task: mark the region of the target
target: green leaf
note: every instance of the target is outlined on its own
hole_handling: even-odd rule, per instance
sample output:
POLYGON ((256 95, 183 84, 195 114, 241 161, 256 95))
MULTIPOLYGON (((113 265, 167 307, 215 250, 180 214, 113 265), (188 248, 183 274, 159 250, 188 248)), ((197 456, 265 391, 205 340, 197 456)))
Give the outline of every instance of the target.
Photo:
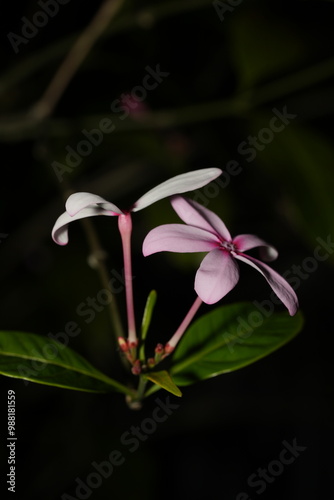
POLYGON ((157 298, 157 294, 155 290, 152 290, 148 296, 143 316, 141 328, 141 340, 145 340, 148 329, 150 325, 152 315, 157 298))
POLYGON ((95 368, 84 358, 68 347, 52 339, 48 339, 31 333, 12 331, 0 331, 0 374, 10 377, 18 378, 37 383, 75 390, 90 392, 104 392, 117 391, 133 395, 131 390, 110 378, 95 368))
MULTIPOLYGON (((182 393, 178 387, 175 384, 170 375, 167 371, 163 370, 158 372, 152 372, 141 375, 145 378, 176 396, 181 397, 182 393)), ((149 389, 145 395, 147 396, 151 393, 149 389)))
POLYGON ((141 340, 142 344, 140 350, 139 357, 141 361, 145 361, 145 341, 146 337, 151 321, 152 315, 157 298, 157 294, 155 290, 152 290, 148 296, 143 316, 141 328, 141 340))
POLYGON ((301 329, 303 322, 301 313, 297 313, 294 317, 290 317, 287 312, 279 313, 263 313, 251 303, 239 303, 218 308, 198 319, 187 331, 181 341, 172 359, 172 367, 170 371, 176 384, 182 386, 242 368, 268 355, 290 341, 301 329))

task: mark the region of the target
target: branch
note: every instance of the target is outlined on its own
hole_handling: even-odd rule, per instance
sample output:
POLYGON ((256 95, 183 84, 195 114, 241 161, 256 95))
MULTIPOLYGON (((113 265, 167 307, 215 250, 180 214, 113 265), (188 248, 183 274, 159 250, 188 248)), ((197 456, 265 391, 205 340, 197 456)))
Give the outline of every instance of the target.
POLYGON ((62 63, 56 72, 51 82, 39 101, 34 105, 30 111, 30 115, 36 120, 41 121, 51 115, 73 77, 91 50, 93 46, 119 10, 124 2, 124 0, 105 0, 91 22, 79 37, 70 50, 62 63))

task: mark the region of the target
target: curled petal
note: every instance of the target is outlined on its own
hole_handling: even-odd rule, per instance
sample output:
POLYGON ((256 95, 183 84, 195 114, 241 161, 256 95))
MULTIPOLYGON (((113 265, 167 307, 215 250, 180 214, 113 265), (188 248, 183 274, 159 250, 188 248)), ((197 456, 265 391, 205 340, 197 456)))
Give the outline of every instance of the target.
POLYGON ((226 241, 231 241, 231 235, 223 222, 215 213, 196 202, 190 199, 179 196, 175 196, 171 199, 171 203, 175 211, 184 222, 193 226, 201 228, 218 235, 226 241))
POLYGON ((216 236, 201 229, 189 226, 185 226, 181 224, 169 224, 165 225, 159 226, 148 233, 143 243, 143 252, 144 256, 163 251, 184 253, 199 252, 205 252, 211 250, 219 245, 219 241, 216 236))
POLYGON ((269 284, 272 289, 288 310, 290 315, 292 316, 297 313, 298 305, 298 299, 294 291, 287 281, 280 275, 275 271, 265 264, 258 260, 246 255, 234 254, 235 258, 244 262, 250 265, 261 273, 265 278, 269 284))
POLYGON ((229 252, 224 251, 220 249, 214 249, 204 258, 199 269, 198 269, 195 280, 195 291, 204 303, 211 304, 216 303, 235 287, 239 279, 239 269, 237 264, 231 256, 229 252))
POLYGON ((65 206, 66 210, 72 217, 82 210, 93 205, 95 205, 97 209, 102 209, 113 213, 105 215, 118 215, 123 213, 117 206, 109 202, 103 198, 97 195, 85 192, 78 192, 70 195, 66 202, 65 206))
POLYGON ((134 212, 138 211, 160 200, 170 196, 191 191, 202 187, 221 175, 222 171, 217 168, 209 168, 190 172, 176 176, 160 184, 149 191, 139 199, 135 203, 132 208, 133 213, 134 212))
POLYGON ((52 237, 55 242, 60 245, 66 245, 68 242, 68 224, 73 221, 88 217, 100 215, 108 215, 110 216, 114 214, 106 212, 104 209, 94 208, 84 208, 79 211, 75 216, 71 216, 66 212, 61 215, 56 221, 52 230, 52 237))
POLYGON ((248 234, 242 234, 234 238, 233 241, 237 248, 242 253, 253 248, 260 247, 259 251, 260 255, 260 258, 266 261, 271 261, 275 260, 278 256, 278 251, 272 246, 268 244, 263 240, 254 235, 248 234))

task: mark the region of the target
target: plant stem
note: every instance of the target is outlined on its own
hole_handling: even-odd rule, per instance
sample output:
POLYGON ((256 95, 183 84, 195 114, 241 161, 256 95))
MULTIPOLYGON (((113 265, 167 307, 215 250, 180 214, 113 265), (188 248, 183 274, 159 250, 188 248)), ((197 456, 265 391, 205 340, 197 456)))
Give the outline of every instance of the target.
POLYGON ((132 395, 127 395, 126 398, 126 404, 127 402, 129 408, 133 410, 140 410, 142 407, 142 401, 144 398, 144 394, 145 390, 148 380, 141 376, 140 375, 137 391, 132 395))
POLYGON ((118 225, 122 240, 124 264, 124 272, 126 292, 127 317, 128 319, 128 342, 137 345, 137 339, 135 321, 134 306, 133 301, 132 272, 131 249, 131 240, 132 226, 131 213, 118 215, 118 225))
POLYGON ((179 341, 192 320, 197 312, 202 303, 202 300, 198 297, 197 297, 194 302, 187 314, 178 328, 166 345, 166 350, 170 348, 170 352, 172 352, 179 341))
POLYGON ((139 382, 137 392, 137 396, 138 400, 142 400, 143 399, 145 390, 148 380, 141 376, 139 378, 139 382))

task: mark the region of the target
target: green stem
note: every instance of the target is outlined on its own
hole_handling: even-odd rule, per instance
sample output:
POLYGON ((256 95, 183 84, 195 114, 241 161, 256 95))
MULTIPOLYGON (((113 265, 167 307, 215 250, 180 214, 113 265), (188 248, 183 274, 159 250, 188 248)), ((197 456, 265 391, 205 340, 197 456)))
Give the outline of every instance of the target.
POLYGON ((142 400, 144 398, 144 394, 145 390, 148 380, 141 376, 139 378, 139 382, 137 390, 137 396, 138 400, 142 400))
POLYGON ((142 408, 142 401, 144 398, 144 394, 147 382, 148 381, 143 378, 145 377, 140 376, 137 391, 132 395, 127 395, 126 400, 127 403, 130 409, 134 410, 138 410, 142 408))

